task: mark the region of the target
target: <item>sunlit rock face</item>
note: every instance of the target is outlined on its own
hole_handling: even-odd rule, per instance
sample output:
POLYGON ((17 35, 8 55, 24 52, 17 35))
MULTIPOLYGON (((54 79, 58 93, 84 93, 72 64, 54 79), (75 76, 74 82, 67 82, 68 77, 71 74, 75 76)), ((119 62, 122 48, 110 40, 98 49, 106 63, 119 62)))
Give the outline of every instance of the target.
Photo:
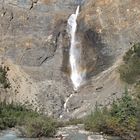
MULTIPOLYGON (((92 104, 94 106, 96 100, 100 104, 104 104, 107 100, 111 101, 114 97, 112 95, 114 92, 116 97, 120 97, 124 87, 122 87, 123 84, 119 80, 119 75, 117 72, 117 67, 120 63, 121 57, 125 52, 127 50, 131 47, 134 42, 139 42, 139 38, 140 24, 139 20, 140 16, 140 1, 136 0, 135 1, 131 0, 126 0, 122 1, 118 0, 112 1, 114 0, 89 0, 85 2, 84 6, 81 7, 81 11, 78 18, 78 30, 79 40, 83 40, 81 44, 83 52, 82 62, 86 67, 89 70, 88 75, 89 81, 92 83, 88 83, 85 87, 82 88, 80 92, 71 98, 68 105, 71 111, 73 110, 73 115, 85 114, 89 111, 85 111, 92 108, 92 104), (81 109, 74 109, 79 108, 81 109)), ((106 103, 109 104, 111 103, 106 103)))
POLYGON ((124 89, 123 84, 119 81, 119 76, 116 69, 120 62, 121 55, 135 42, 139 41, 140 21, 139 23, 140 13, 140 0, 89 0, 85 1, 81 0, 40 0, 36 1, 26 0, 6 0, 4 1, 0 0, 0 55, 1 61, 4 65, 9 66, 8 76, 12 87, 6 95, 2 91, 0 95, 8 101, 13 101, 31 105, 32 108, 45 114, 59 117, 62 113, 65 118, 74 117, 81 117, 92 111, 97 100, 101 104, 108 104, 115 98, 120 97, 124 89), (77 93, 74 93, 70 77, 71 70, 69 60, 70 42, 70 38, 67 32, 67 21, 70 15, 75 12, 76 8, 80 3, 81 5, 80 12, 77 21, 77 28, 76 37, 78 42, 77 47, 79 47, 81 51, 81 58, 79 61, 80 67, 80 71, 84 71, 86 68, 86 83, 78 89, 77 93), (65 112, 64 105, 68 97, 71 97, 67 104, 68 113, 65 112))
POLYGON ((64 59, 65 55, 63 55, 68 46, 69 42, 67 38, 66 31, 66 22, 69 15, 73 12, 73 8, 75 8, 75 2, 73 5, 72 1, 49 1, 38 1, 33 3, 29 0, 15 0, 13 1, 7 0, 3 2, 0 0, 0 35, 1 61, 10 68, 9 75, 9 79, 11 83, 12 88, 10 96, 4 96, 9 101, 14 101, 33 106, 33 108, 44 113, 44 114, 51 115, 59 116, 63 111, 63 106, 65 99, 72 91, 69 85, 69 78, 65 75, 63 71, 64 59))
POLYGON ((136 0, 135 1, 131 0, 126 0, 122 1, 118 0, 112 1, 114 0, 101 0, 103 1, 98 0, 92 1, 94 0, 90 0, 86 2, 86 3, 83 7, 79 20, 79 23, 81 23, 81 29, 85 29, 86 32, 89 29, 94 30, 101 38, 101 42, 109 49, 103 49, 102 52, 111 55, 119 55, 124 50, 128 47, 130 42, 132 43, 136 41, 137 41, 139 30, 139 20, 140 12, 139 7, 140 1, 136 0))

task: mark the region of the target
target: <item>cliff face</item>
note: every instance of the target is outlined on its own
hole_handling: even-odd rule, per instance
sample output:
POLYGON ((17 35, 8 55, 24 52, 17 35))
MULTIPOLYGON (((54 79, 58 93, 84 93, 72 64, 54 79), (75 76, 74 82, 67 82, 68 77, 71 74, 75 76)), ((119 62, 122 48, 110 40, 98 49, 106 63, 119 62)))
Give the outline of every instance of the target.
POLYGON ((140 21, 140 0, 92 0, 84 1, 76 0, 78 1, 68 0, 55 0, 51 1, 47 0, 6 0, 4 1, 0 1, 0 51, 1 63, 9 67, 8 75, 11 85, 10 91, 6 94, 2 91, 0 95, 8 101, 14 101, 29 105, 33 108, 50 115, 59 116, 63 114, 66 116, 75 117, 73 116, 81 117, 93 109, 96 101, 102 104, 108 104, 114 98, 120 97, 124 89, 123 84, 119 81, 119 76, 116 69, 121 62, 121 57, 128 48, 130 48, 133 43, 139 41, 140 21), (82 4, 80 13, 78 19, 77 39, 80 43, 82 51, 81 61, 82 65, 81 70, 87 68, 87 80, 86 84, 78 90, 75 94, 70 80, 69 52, 70 40, 66 31, 67 25, 67 20, 70 14, 75 13, 76 6, 80 3, 82 4), (66 100, 72 93, 73 95, 67 103, 68 112, 63 108, 66 100))

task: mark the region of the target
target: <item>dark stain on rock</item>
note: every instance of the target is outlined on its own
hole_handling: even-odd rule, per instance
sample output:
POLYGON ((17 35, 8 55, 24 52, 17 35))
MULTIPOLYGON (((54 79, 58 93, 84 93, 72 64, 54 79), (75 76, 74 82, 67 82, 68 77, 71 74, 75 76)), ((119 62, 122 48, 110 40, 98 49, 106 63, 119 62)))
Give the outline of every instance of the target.
POLYGON ((89 29, 87 30, 83 33, 84 35, 84 42, 81 42, 84 44, 84 48, 83 51, 86 52, 86 56, 83 56, 87 59, 85 59, 87 64, 86 65, 88 71, 87 72, 87 78, 89 78, 96 75, 97 74, 101 72, 107 68, 111 65, 113 61, 112 56, 110 56, 110 55, 103 52, 102 50, 106 47, 105 44, 102 43, 102 40, 99 34, 94 31, 94 30, 89 29))

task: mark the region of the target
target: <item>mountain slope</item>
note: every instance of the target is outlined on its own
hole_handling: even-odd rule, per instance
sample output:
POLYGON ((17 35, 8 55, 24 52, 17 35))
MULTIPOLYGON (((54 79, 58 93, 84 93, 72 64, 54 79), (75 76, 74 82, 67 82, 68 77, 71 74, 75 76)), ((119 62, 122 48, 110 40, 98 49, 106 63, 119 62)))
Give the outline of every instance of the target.
POLYGON ((33 1, 28 0, 24 1, 12 0, 0 1, 0 56, 2 65, 8 66, 10 70, 8 72, 8 77, 11 84, 11 88, 7 94, 1 91, 1 96, 10 102, 10 101, 19 102, 23 104, 31 105, 32 108, 44 113, 45 114, 57 117, 63 115, 64 118, 73 117, 81 117, 92 111, 97 101, 101 104, 109 104, 114 100, 112 99, 120 98, 124 90, 124 83, 120 79, 117 68, 122 62, 122 56, 132 45, 134 43, 139 41, 139 36, 140 24, 139 20, 140 16, 140 4, 139 0, 126 0, 122 1, 118 0, 94 0, 82 1, 81 10, 78 19, 77 39, 80 43, 79 47, 82 48, 81 62, 83 66, 81 69, 87 68, 87 79, 86 84, 79 89, 76 94, 73 90, 72 84, 69 77, 70 73, 69 56, 70 39, 66 31, 67 27, 67 20, 70 15, 75 12, 75 10, 80 1, 76 1, 70 0, 66 1, 62 0, 48 1, 43 0, 33 1), (67 102, 68 113, 64 107, 65 102, 70 95, 74 95, 67 102))

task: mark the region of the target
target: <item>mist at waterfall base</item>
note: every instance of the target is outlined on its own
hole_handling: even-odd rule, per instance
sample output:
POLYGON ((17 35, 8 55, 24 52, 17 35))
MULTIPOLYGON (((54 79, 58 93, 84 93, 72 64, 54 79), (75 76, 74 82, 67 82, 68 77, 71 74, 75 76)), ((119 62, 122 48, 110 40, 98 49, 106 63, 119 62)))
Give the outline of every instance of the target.
POLYGON ((70 43, 71 43, 70 47, 69 58, 71 69, 71 80, 73 84, 74 88, 74 90, 79 90, 77 89, 81 86, 86 75, 86 71, 81 71, 80 65, 79 65, 81 54, 81 50, 79 46, 78 48, 78 43, 79 43, 76 38, 77 22, 76 22, 79 12, 80 6, 78 6, 76 10, 76 13, 71 15, 69 18, 67 24, 68 22, 68 30, 67 30, 69 34, 71 39, 70 43))

